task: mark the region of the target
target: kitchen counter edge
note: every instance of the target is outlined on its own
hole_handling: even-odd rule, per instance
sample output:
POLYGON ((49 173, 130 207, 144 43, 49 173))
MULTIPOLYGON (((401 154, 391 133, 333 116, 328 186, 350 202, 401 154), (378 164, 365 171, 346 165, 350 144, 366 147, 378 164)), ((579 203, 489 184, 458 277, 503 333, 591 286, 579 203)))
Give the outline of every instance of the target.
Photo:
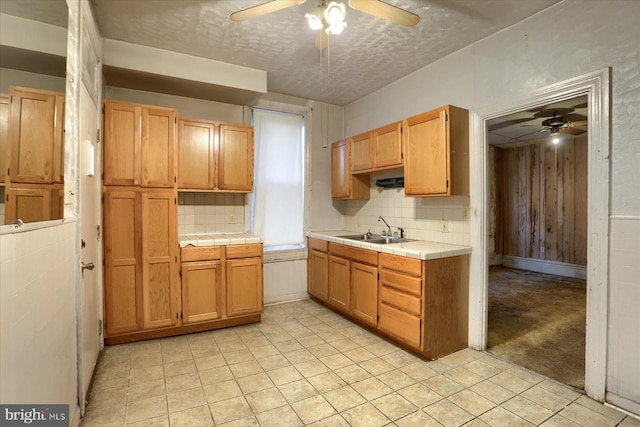
POLYGON ((190 234, 180 235, 178 238, 180 248, 191 245, 197 247, 225 246, 232 245, 257 244, 263 243, 263 237, 259 236, 255 236, 248 234, 241 233, 229 234, 223 233, 219 234, 213 233, 207 234, 190 234))

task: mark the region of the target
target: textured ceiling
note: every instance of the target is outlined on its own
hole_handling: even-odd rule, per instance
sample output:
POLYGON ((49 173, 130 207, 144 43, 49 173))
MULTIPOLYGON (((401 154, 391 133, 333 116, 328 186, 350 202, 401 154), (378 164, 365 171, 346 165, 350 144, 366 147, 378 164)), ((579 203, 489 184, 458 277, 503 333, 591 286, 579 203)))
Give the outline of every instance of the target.
MULTIPOLYGON (((231 21, 228 16, 233 12, 260 4, 267 0, 91 0, 102 37, 208 58, 267 71, 268 91, 341 105, 345 105, 377 90, 449 54, 515 23, 553 4, 559 0, 385 0, 391 4, 418 14, 422 20, 414 27, 403 27, 347 7, 347 27, 342 35, 331 37, 329 52, 315 49, 315 33, 308 28, 303 15, 319 5, 320 0, 309 0, 300 5, 242 22, 231 21)), ((66 27, 64 0, 0 0, 1 12, 66 27)))

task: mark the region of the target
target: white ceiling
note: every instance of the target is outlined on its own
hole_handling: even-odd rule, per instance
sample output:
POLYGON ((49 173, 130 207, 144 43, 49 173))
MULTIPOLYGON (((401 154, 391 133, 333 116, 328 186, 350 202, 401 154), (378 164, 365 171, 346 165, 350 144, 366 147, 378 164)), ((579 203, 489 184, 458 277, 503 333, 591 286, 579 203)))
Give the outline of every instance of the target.
MULTIPOLYGON (((345 105, 377 90, 451 53, 528 17, 553 4, 559 0, 385 0, 391 4, 418 14, 422 20, 414 27, 403 27, 349 8, 346 21, 348 25, 343 34, 332 37, 329 52, 324 51, 321 65, 320 51, 315 49, 315 34, 307 26, 303 15, 319 5, 320 0, 309 0, 301 5, 243 22, 230 21, 229 15, 233 12, 260 4, 267 0, 92 0, 102 37, 218 60, 267 71, 268 91, 341 105, 345 105)), ((63 26, 66 22, 63 11, 64 0, 0 0, 1 12, 63 26)))

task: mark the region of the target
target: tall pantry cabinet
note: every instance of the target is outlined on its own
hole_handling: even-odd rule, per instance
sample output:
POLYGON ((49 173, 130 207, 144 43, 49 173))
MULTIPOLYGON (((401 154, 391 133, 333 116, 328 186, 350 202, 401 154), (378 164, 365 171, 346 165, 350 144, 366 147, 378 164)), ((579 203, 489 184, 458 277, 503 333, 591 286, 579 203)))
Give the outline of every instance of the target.
POLYGON ((104 206, 105 300, 105 338, 178 325, 180 294, 178 275, 176 131, 177 110, 109 100, 104 100, 104 206))

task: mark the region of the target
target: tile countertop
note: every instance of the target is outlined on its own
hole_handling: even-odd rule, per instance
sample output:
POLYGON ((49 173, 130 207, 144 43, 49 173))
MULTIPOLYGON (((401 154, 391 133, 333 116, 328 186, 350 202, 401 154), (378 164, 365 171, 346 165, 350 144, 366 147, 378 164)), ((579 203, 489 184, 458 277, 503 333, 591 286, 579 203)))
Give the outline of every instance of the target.
POLYGON ((360 234, 361 233, 345 230, 334 230, 330 231, 316 231, 308 232, 307 236, 313 238, 360 248, 367 249, 390 254, 425 260, 471 254, 471 247, 467 246, 428 241, 420 241, 416 240, 402 243, 384 244, 378 244, 341 238, 337 236, 360 234))
POLYGON ((208 234, 185 234, 177 236, 180 248, 190 245, 198 247, 215 246, 263 243, 263 237, 255 236, 245 233, 210 233, 208 234))

